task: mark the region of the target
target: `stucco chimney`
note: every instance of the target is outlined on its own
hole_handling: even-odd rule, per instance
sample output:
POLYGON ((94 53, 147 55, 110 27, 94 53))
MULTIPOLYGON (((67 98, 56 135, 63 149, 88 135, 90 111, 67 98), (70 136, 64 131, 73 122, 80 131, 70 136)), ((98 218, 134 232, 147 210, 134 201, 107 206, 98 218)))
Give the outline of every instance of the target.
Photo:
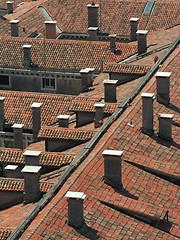
POLYGON ((98 27, 89 27, 88 29, 88 33, 90 37, 89 39, 92 41, 97 41, 98 39, 98 35, 97 37, 98 33, 98 27))
POLYGON ((45 21, 45 29, 46 39, 56 39, 56 21, 45 21))
POLYGON ((93 78, 93 73, 95 69, 96 68, 86 68, 85 70, 89 71, 88 74, 88 86, 91 86, 89 87, 93 86, 94 79, 93 78))
POLYGON ((135 33, 137 33, 138 49, 138 55, 145 53, 147 50, 147 35, 148 31, 146 30, 139 30, 135 33))
POLYGON ((59 127, 61 127, 68 128, 69 126, 69 121, 70 115, 59 115, 57 118, 59 123, 59 127))
POLYGON ((12 20, 10 21, 11 27, 11 36, 14 37, 18 37, 19 35, 19 26, 18 26, 19 24, 19 20, 12 20))
POLYGON ((99 5, 94 3, 94 1, 92 4, 88 4, 87 6, 88 10, 88 28, 91 27, 99 27, 98 24, 98 9, 99 5))
POLYGON ((23 148, 23 130, 24 124, 15 124, 11 127, 13 128, 14 136, 14 148, 24 149, 23 148))
POLYGON ((33 118, 32 116, 33 120, 32 118, 33 122, 33 139, 36 140, 41 127, 41 109, 42 103, 40 103, 34 102, 31 106, 32 110, 33 118))
POLYGON ((115 52, 116 50, 116 35, 115 34, 111 34, 110 36, 109 34, 110 44, 110 48, 111 52, 115 52))
POLYGON ((24 66, 25 68, 29 68, 31 64, 31 47, 33 46, 29 45, 23 45, 24 55, 24 66))
POLYGON ((143 93, 141 94, 142 100, 142 131, 148 134, 152 135, 153 133, 153 108, 154 94, 152 93, 143 93))
POLYGON ((170 102, 170 77, 172 73, 170 72, 158 72, 154 75, 156 76, 157 92, 157 101, 160 103, 165 104, 169 104, 170 102))
POLYGON ((21 173, 22 172, 24 176, 24 202, 26 203, 35 202, 39 200, 41 196, 40 187, 39 179, 40 177, 40 171, 41 167, 39 166, 26 166, 22 169, 21 173))
POLYGON ((81 69, 80 71, 81 79, 83 90, 88 88, 89 86, 89 69, 87 68, 85 69, 81 69))
POLYGON ((130 32, 131 30, 130 35, 131 41, 136 41, 137 39, 137 33, 136 35, 138 24, 139 18, 131 18, 130 21, 130 28, 131 28, 130 32))
POLYGON ((27 150, 23 153, 23 155, 25 158, 25 165, 32 166, 38 166, 40 165, 40 161, 41 151, 37 151, 27 150))
POLYGON ((68 204, 68 224, 72 226, 72 227, 81 228, 84 222, 83 213, 83 202, 86 196, 83 192, 76 192, 68 191, 65 196, 67 198, 68 204))
POLYGON ((17 175, 18 169, 18 165, 8 165, 4 168, 5 172, 5 176, 8 178, 17 178, 18 174, 17 175))
POLYGON ((114 103, 117 101, 116 96, 116 86, 118 82, 118 80, 105 80, 103 81, 104 85, 104 94, 105 102, 109 102, 114 103))
POLYGON ((96 103, 95 105, 94 103, 95 110, 96 108, 95 117, 95 128, 100 127, 102 124, 103 123, 104 111, 105 104, 103 103, 96 103))
POLYGON ((4 101, 5 97, 0 97, 0 131, 3 131, 4 123, 5 122, 4 115, 4 101))
POLYGON ((171 141, 172 139, 172 120, 174 116, 174 114, 158 114, 159 124, 159 129, 158 136, 166 140, 171 141))
POLYGON ((8 14, 14 13, 13 12, 13 6, 14 2, 12 1, 7 1, 6 4, 7 4, 8 14))
POLYGON ((123 189, 122 178, 122 169, 121 165, 122 159, 123 151, 111 150, 106 150, 101 154, 103 154, 104 160, 104 174, 105 182, 106 182, 111 185, 122 190, 123 189))

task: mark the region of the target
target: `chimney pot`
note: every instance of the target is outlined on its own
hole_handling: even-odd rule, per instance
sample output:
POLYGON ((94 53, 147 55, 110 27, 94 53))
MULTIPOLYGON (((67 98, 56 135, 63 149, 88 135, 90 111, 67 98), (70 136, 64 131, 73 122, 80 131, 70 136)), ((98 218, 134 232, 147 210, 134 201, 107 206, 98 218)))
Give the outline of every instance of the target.
POLYGON ((29 68, 31 64, 31 47, 33 46, 29 45, 23 45, 24 53, 24 66, 25 68, 29 68))
POLYGON ((119 80, 105 80, 103 81, 104 85, 104 88, 105 102, 109 102, 114 103, 117 101, 116 96, 116 88, 118 81, 119 80))
POLYGON ((46 39, 56 39, 56 21, 45 21, 45 27, 46 35, 46 39))
POLYGON ((157 101, 160 103, 165 104, 169 104, 170 100, 169 94, 170 92, 170 77, 172 73, 170 72, 158 72, 154 75, 156 76, 157 90, 157 101))
POLYGON ((88 33, 90 37, 90 41, 97 41, 98 39, 97 34, 98 36, 98 27, 89 27, 88 29, 88 33))
POLYGON ((122 159, 123 151, 113 150, 104 150, 102 154, 104 158, 104 172, 105 182, 106 182, 111 185, 122 190, 123 190, 122 179, 122 169, 121 165, 122 159))
POLYGON ((11 1, 7 1, 6 4, 7 4, 8 14, 14 13, 13 12, 13 3, 15 2, 11 1))
POLYGON ((173 140, 172 139, 172 120, 174 116, 174 114, 158 114, 159 122, 159 130, 158 135, 159 137, 169 141, 173 140))
POLYGON ((13 128, 14 136, 14 148, 24 149, 23 148, 23 130, 24 124, 15 124, 11 127, 13 128))
POLYGON ((19 29, 18 24, 19 26, 19 20, 12 20, 10 21, 11 27, 11 36, 14 37, 18 37, 19 35, 19 29))
POLYGON ((131 41, 136 41, 137 40, 137 36, 136 31, 137 33, 137 28, 139 20, 139 18, 131 18, 130 20, 130 24, 131 32, 130 33, 131 41))
POLYGON ((59 123, 59 127, 61 127, 68 128, 69 126, 69 121, 70 115, 59 115, 57 118, 59 123))
POLYGON ((40 103, 34 102, 31 106, 33 114, 33 139, 36 140, 41 127, 41 109, 42 103, 40 103))
POLYGON ((115 52, 116 50, 116 35, 115 34, 111 34, 110 36, 109 34, 110 42, 110 48, 111 52, 115 52))
POLYGON ((99 5, 97 4, 91 3, 93 4, 89 4, 87 5, 88 11, 88 28, 91 27, 98 27, 98 11, 99 5))
POLYGON ((95 128, 100 127, 102 124, 103 123, 104 111, 105 104, 101 103, 96 103, 95 105, 94 103, 95 110, 96 108, 95 119, 95 128))
POLYGON ((3 131, 4 123, 5 119, 4 118, 4 101, 5 97, 0 97, 0 131, 3 131))
POLYGON ((86 196, 83 192, 76 192, 68 191, 65 196, 67 198, 68 204, 68 221, 69 225, 73 226, 74 227, 78 228, 82 227, 84 221, 83 216, 83 202, 86 196))
POLYGON ((138 55, 145 53, 147 50, 147 35, 148 31, 146 30, 139 30, 135 33, 137 34, 138 48, 138 55))
POLYGON ((41 151, 37 151, 27 150, 23 153, 23 156, 25 156, 25 165, 30 166, 39 166, 40 164, 40 159, 41 151))

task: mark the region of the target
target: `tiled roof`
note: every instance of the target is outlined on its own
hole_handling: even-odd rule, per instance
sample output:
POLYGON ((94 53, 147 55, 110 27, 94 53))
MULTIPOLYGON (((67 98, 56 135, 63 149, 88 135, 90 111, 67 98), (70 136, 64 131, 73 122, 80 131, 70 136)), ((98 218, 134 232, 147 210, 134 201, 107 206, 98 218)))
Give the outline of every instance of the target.
POLYGON ((67 140, 82 141, 87 141, 91 139, 95 133, 95 131, 91 131, 87 130, 88 131, 83 131, 76 129, 65 129, 58 127, 42 127, 38 135, 39 138, 48 139, 46 138, 59 139, 67 140))
MULTIPOLYGON (((4 178, 0 178, 0 191, 10 191, 23 192, 24 190, 24 181, 21 179, 16 179, 4 178)), ((40 182, 40 191, 44 193, 46 193, 52 186, 52 184, 50 183, 44 182, 40 182)))
POLYGON ((5 229, 1 229, 0 227, 0 239, 2 240, 6 240, 10 234, 11 234, 12 230, 5 229))
MULTIPOLYGON (((81 102, 82 100, 90 103, 91 99, 83 97, 79 97, 56 94, 49 94, 26 92, 6 91, 0 90, 0 96, 5 96, 5 119, 8 124, 12 124, 16 123, 23 124, 25 129, 32 129, 32 111, 31 106, 33 102, 38 102, 42 103, 41 112, 41 125, 51 125, 57 121, 57 116, 61 114, 71 114, 69 110, 71 105, 74 100, 81 102)), ((94 102, 94 99, 91 100, 94 102)), ((98 97, 97 100, 98 102, 98 97)))
POLYGON ((146 12, 144 12, 138 25, 138 29, 143 30, 145 30, 150 16, 150 14, 146 12))
MULTIPOLYGON (((1 0, 0 4, 0 8, 5 9, 7 9, 7 5, 6 2, 8 1, 5 0, 1 0)), ((14 8, 16 8, 18 4, 22 2, 21 0, 13 0, 14 4, 13 2, 14 8)), ((23 0, 23 2, 29 2, 32 0, 23 0)))
MULTIPOLYGON (((41 155, 40 160, 40 164, 44 165, 42 166, 57 167, 61 167, 68 164, 72 162, 74 158, 74 156, 69 154, 55 153, 46 152, 42 152, 41 155)), ((23 151, 18 149, 6 148, 1 148, 0 151, 0 163, 15 164, 23 164, 25 163, 25 159, 23 155, 23 151)))
POLYGON ((117 47, 121 52, 121 54, 115 54, 110 51, 110 42, 97 42, 65 40, 52 40, 34 39, 12 38, 0 38, 0 49, 1 53, 0 58, 0 67, 15 67, 19 68, 23 67, 23 50, 22 48, 24 44, 28 44, 32 45, 31 53, 32 57, 32 62, 40 68, 56 69, 61 70, 74 70, 78 71, 84 68, 90 67, 100 71, 104 63, 111 62, 118 62, 137 52, 137 45, 132 45, 117 43, 117 47))
POLYGON ((104 65, 104 67, 103 71, 106 72, 118 73, 131 74, 138 74, 143 75, 147 73, 151 68, 150 66, 140 65, 133 65, 123 64, 111 63, 113 64, 104 65))

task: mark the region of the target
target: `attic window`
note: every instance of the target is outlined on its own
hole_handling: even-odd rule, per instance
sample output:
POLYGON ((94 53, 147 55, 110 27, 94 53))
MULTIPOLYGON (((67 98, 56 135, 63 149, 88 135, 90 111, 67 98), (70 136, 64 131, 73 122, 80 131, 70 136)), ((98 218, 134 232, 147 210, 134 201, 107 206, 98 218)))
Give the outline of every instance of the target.
POLYGON ((42 89, 55 90, 55 79, 53 78, 43 78, 42 81, 42 89))
POLYGON ((0 86, 6 86, 4 87, 10 86, 9 76, 5 75, 0 75, 0 86))

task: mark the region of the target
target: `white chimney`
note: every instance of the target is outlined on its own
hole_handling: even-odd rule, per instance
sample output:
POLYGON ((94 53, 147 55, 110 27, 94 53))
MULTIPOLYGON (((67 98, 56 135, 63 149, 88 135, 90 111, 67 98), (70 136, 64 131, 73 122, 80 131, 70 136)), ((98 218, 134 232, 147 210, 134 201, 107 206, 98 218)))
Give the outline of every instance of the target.
POLYGON ((56 39, 56 21, 45 21, 45 29, 46 39, 56 39))
POLYGON ((18 26, 19 24, 19 20, 12 20, 10 21, 11 27, 11 36, 14 37, 18 37, 19 35, 19 26, 18 26))
POLYGON ((147 35, 148 31, 146 30, 139 30, 135 33, 137 34, 138 48, 138 55, 145 53, 147 50, 147 35))
POLYGON ((172 139, 172 120, 174 116, 174 114, 158 114, 159 122, 159 129, 158 136, 166 140, 171 141, 172 139))
POLYGON ((95 128, 96 128, 100 127, 103 123, 104 111, 105 104, 101 103, 96 103, 95 105, 94 103, 95 110, 96 108, 95 119, 95 128))
POLYGON ((25 158, 25 165, 32 166, 38 166, 40 165, 40 161, 41 151, 37 151, 27 150, 23 153, 23 155, 25 158))
POLYGON ((23 130, 24 124, 15 124, 11 127, 13 128, 14 136, 14 148, 24 149, 23 148, 23 130))
POLYGON ((35 102, 31 105, 33 118, 32 121, 33 119, 33 139, 36 140, 41 127, 41 109, 42 103, 39 103, 35 102))
POLYGON ((70 115, 59 115, 57 118, 59 123, 59 127, 69 128, 67 127, 69 127, 69 123, 70 115))
POLYGON ((29 68, 31 64, 31 47, 33 46, 29 45, 23 45, 24 55, 24 66, 25 68, 29 68))
POLYGON ((13 6, 14 2, 12 1, 7 1, 6 4, 7 4, 8 14, 14 13, 13 12, 13 6))
POLYGON ((131 41, 136 41, 137 39, 137 34, 135 33, 139 30, 137 30, 139 18, 131 18, 130 21, 130 27, 131 29, 130 32, 131 30, 130 35, 131 41))
POLYGON ((0 131, 4 131, 3 130, 5 120, 4 115, 4 101, 5 97, 0 97, 0 131))
POLYGON ((81 228, 84 222, 83 213, 83 202, 86 196, 83 192, 76 192, 68 191, 65 196, 67 198, 68 204, 68 224, 72 226, 72 227, 81 228))
POLYGON ((117 101, 116 96, 116 85, 117 87, 118 80, 105 80, 103 81, 104 85, 104 94, 105 102, 109 102, 114 103, 117 101))
POLYGON ((122 177, 122 169, 121 165, 122 159, 123 151, 111 150, 106 150, 102 152, 104 159, 104 176, 105 182, 121 190, 123 190, 122 177))
POLYGON ((157 101, 160 103, 165 104, 169 104, 170 100, 170 77, 172 73, 170 72, 158 72, 154 75, 156 76, 157 90, 157 101))

